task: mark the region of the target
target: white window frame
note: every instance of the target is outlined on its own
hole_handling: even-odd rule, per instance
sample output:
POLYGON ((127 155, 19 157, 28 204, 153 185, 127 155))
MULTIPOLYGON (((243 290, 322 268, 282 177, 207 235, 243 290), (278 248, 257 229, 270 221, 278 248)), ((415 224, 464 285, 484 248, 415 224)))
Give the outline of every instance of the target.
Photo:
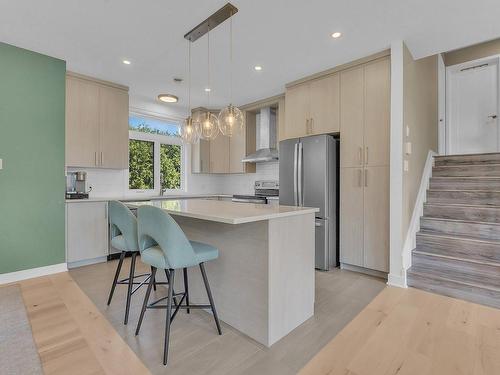
MULTIPOLYGON (((186 175, 187 155, 186 148, 180 137, 175 137, 151 133, 129 130, 129 140, 136 140, 154 142, 154 189, 129 189, 129 169, 127 169, 126 177, 127 185, 127 192, 144 195, 160 195, 161 184, 160 179, 160 150, 161 144, 174 145, 179 145, 181 148, 181 185, 180 189, 166 189, 164 194, 169 194, 182 193, 186 192, 186 175)), ((171 123, 178 124, 179 121, 167 119, 158 119, 156 120, 165 121, 171 123)), ((140 114, 131 113, 130 116, 142 117, 146 119, 150 116, 147 116, 140 114)))

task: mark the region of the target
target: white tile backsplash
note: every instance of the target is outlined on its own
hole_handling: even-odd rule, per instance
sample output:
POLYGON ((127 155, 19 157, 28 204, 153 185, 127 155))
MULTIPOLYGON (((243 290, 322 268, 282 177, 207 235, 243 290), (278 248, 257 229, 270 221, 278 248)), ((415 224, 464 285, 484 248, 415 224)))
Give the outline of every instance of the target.
MULTIPOLYGON (((256 167, 256 173, 242 174, 197 174, 187 173, 186 179, 187 193, 196 194, 214 193, 227 194, 254 194, 254 182, 257 180, 278 180, 279 176, 279 162, 272 162, 270 163, 258 163, 256 167)), ((91 197, 120 197, 134 194, 128 190, 128 174, 126 170, 98 169, 94 168, 68 168, 68 172, 81 171, 87 171, 87 186, 92 188, 91 197)))

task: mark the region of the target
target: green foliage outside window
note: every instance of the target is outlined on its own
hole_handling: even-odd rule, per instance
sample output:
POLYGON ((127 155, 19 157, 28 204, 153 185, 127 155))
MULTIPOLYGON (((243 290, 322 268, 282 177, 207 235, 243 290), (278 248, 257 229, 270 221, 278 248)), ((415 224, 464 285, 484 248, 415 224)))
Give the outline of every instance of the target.
POLYGON ((161 144, 160 149, 160 171, 161 189, 181 189, 181 146, 179 145, 161 144))
POLYGON ((154 143, 149 141, 136 140, 132 139, 129 142, 129 189, 154 189, 154 143))

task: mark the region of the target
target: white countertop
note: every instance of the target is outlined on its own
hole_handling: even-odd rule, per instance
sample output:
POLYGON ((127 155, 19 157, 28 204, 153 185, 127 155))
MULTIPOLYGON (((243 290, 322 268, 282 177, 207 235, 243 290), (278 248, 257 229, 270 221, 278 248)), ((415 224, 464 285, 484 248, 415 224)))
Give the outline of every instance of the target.
POLYGON ((245 203, 226 201, 198 199, 189 200, 183 199, 177 200, 158 200, 148 201, 126 202, 131 209, 146 204, 157 206, 165 210, 170 214, 230 224, 239 224, 272 219, 283 217, 315 213, 320 210, 317 208, 299 207, 279 205, 272 205, 245 203))
POLYGON ((232 198, 232 195, 222 194, 187 194, 176 194, 159 196, 159 195, 150 196, 146 195, 143 196, 138 194, 137 196, 122 196, 100 197, 91 197, 87 199, 66 199, 65 202, 68 203, 96 202, 105 202, 113 200, 116 200, 124 202, 156 200, 165 200, 188 199, 217 198, 232 198))

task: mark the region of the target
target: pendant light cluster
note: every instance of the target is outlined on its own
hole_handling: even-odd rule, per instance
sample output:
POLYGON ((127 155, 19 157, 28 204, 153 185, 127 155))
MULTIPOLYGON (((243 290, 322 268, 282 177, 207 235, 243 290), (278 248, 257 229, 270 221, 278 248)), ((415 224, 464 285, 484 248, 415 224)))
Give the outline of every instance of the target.
POLYGON ((199 29, 204 26, 207 29, 203 31, 207 34, 207 90, 207 108, 210 107, 210 41, 210 33, 211 27, 209 18, 204 22, 185 36, 189 43, 188 54, 188 72, 189 78, 188 87, 189 115, 184 122, 180 129, 180 135, 184 143, 192 144, 197 143, 200 139, 209 140, 213 140, 220 134, 230 137, 242 133, 245 126, 245 121, 244 116, 241 110, 232 104, 233 68, 233 44, 232 17, 235 13, 233 9, 238 10, 229 4, 219 10, 218 12, 229 6, 234 8, 229 8, 229 13, 227 17, 230 21, 230 104, 221 110, 218 117, 209 110, 192 116, 191 99, 191 43, 201 36, 199 29), (196 32, 194 37, 191 35, 196 32))

